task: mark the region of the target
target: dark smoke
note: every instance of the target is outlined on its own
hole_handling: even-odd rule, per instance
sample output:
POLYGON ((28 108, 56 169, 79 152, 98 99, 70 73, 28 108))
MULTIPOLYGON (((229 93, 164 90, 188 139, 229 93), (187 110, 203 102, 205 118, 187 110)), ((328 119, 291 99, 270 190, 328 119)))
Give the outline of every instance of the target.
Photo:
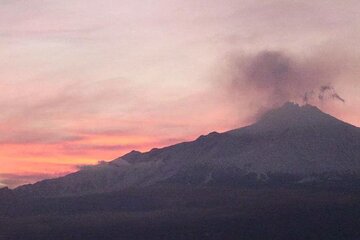
POLYGON ((328 100, 335 100, 340 101, 344 103, 345 101, 345 99, 340 96, 335 90, 332 86, 328 85, 321 85, 319 89, 308 91, 310 92, 305 92, 303 98, 303 103, 306 104, 310 103, 314 103, 316 99, 314 98, 318 97, 316 98, 321 102, 328 100))
POLYGON ((309 92, 305 92, 303 98, 303 102, 306 104, 310 103, 310 102, 313 98, 315 94, 315 93, 313 90, 309 92))
POLYGON ((332 98, 336 100, 338 100, 344 103, 345 101, 345 99, 341 97, 336 93, 335 93, 331 95, 332 98))
POLYGON ((338 100, 342 102, 345 102, 345 100, 337 94, 335 90, 332 86, 327 85, 325 86, 321 86, 320 89, 318 96, 318 99, 321 101, 323 101, 327 99, 331 99, 338 100))
POLYGON ((263 51, 255 55, 238 57, 234 58, 230 67, 231 92, 238 98, 249 105, 255 107, 255 111, 260 111, 259 114, 264 111, 271 108, 277 107, 288 101, 309 103, 315 105, 321 101, 333 99, 343 102, 345 101, 335 90, 332 84, 339 74, 340 70, 337 63, 327 61, 327 59, 321 59, 321 57, 297 58, 283 52, 277 51, 263 51))

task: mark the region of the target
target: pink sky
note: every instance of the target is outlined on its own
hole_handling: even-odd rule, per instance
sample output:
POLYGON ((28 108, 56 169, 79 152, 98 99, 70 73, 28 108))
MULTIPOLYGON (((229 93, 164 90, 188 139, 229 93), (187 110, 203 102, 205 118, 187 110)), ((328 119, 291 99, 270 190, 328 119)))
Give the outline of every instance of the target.
MULTIPOLYGON (((76 170, 79 165, 94 164, 100 160, 111 160, 133 149, 146 150, 187 140, 212 131, 223 131, 248 124, 253 110, 248 102, 236 102, 229 95, 223 84, 229 56, 251 54, 265 50, 285 51, 300 58, 316 53, 334 58, 342 71, 333 85, 346 100, 346 104, 330 103, 322 106, 324 110, 347 122, 360 126, 360 82, 359 78, 360 48, 360 2, 356 0, 317 0, 311 1, 203 0, 194 1, 172 0, 143 1, 131 0, 70 0, 57 1, 37 0, 28 1, 16 0, 0 0, 0 112, 0 185, 14 186, 49 177, 58 176, 76 170)), ((255 96, 256 92, 248 91, 255 96)))

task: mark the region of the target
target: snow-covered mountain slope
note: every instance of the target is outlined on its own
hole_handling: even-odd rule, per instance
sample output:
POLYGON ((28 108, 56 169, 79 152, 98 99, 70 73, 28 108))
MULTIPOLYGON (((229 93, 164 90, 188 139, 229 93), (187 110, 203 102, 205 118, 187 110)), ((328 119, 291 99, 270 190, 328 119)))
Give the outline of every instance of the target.
POLYGON ((156 149, 143 153, 133 151, 119 158, 107 163, 103 163, 57 179, 46 180, 32 185, 27 185, 16 188, 15 192, 23 194, 52 195, 82 194, 111 191, 132 187, 144 187, 157 184, 192 184, 197 185, 220 184, 235 184, 252 181, 267 181, 275 174, 284 174, 292 176, 299 176, 304 180, 308 179, 317 174, 360 174, 360 129, 322 112, 316 107, 309 105, 301 106, 291 103, 287 103, 281 107, 268 112, 258 121, 253 125, 221 133, 213 132, 205 136, 201 136, 194 141, 182 143, 160 149, 156 149))

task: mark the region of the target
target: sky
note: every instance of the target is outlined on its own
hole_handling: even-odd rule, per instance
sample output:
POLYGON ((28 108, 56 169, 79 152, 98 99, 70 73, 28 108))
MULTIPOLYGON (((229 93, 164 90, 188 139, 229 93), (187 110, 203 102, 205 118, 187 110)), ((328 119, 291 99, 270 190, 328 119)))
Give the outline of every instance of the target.
POLYGON ((213 131, 223 131, 251 124, 263 110, 276 106, 286 100, 301 102, 306 91, 316 96, 311 103, 340 119, 360 127, 360 2, 356 0, 267 0, 151 0, 0 0, 0 186, 13 187, 47 178, 57 177, 77 170, 81 166, 114 159, 134 149, 142 151, 190 140, 213 131), (332 88, 325 101, 316 98, 323 85, 332 88), (279 82, 276 74, 269 78, 279 66, 287 69, 279 82), (344 102, 333 98, 335 92, 344 102))

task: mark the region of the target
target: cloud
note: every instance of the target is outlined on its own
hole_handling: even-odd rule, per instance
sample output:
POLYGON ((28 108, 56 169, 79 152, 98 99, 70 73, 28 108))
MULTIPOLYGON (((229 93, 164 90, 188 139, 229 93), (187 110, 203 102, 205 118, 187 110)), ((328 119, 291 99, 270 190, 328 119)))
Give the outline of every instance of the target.
POLYGON ((108 169, 106 168, 111 167, 108 162, 101 160, 99 161, 95 164, 83 164, 76 166, 79 171, 94 170, 99 170, 108 169))
POLYGON ((114 152, 118 154, 124 151, 128 151, 132 149, 140 148, 142 147, 141 143, 139 144, 124 144, 126 145, 118 144, 85 144, 87 143, 79 144, 71 143, 69 144, 63 144, 62 147, 64 153, 71 155, 79 155, 84 154, 82 155, 88 154, 91 152, 98 151, 102 152, 105 156, 105 152, 114 152))
POLYGON ((33 183, 45 179, 55 178, 68 174, 68 172, 63 172, 65 173, 53 173, 49 174, 43 173, 0 173, 0 177, 2 184, 11 188, 13 188, 24 184, 33 183))
POLYGON ((34 131, 28 130, 24 130, 16 131, 17 130, 9 132, 10 131, 3 131, 3 133, 0 137, 0 144, 17 144, 21 145, 28 144, 54 144, 68 142, 73 142, 82 140, 84 137, 77 135, 72 135, 68 133, 50 132, 47 130, 32 130, 34 131))
MULTIPOLYGON (((0 100, 0 109, 3 113, 0 117, 0 133, 0 144, 23 144, 38 143, 51 144, 78 141, 83 139, 83 134, 77 131, 79 127, 76 123, 90 119, 94 121, 104 115, 113 116, 124 110, 130 111, 131 107, 131 101, 129 98, 132 93, 129 89, 128 81, 121 78, 112 78, 95 81, 75 81, 67 82, 59 86, 52 84, 43 84, 46 91, 42 91, 40 87, 41 83, 35 81, 25 94, 13 95, 14 99, 8 100, 0 100)), ((81 126, 95 131, 100 127, 85 126, 81 126)))

